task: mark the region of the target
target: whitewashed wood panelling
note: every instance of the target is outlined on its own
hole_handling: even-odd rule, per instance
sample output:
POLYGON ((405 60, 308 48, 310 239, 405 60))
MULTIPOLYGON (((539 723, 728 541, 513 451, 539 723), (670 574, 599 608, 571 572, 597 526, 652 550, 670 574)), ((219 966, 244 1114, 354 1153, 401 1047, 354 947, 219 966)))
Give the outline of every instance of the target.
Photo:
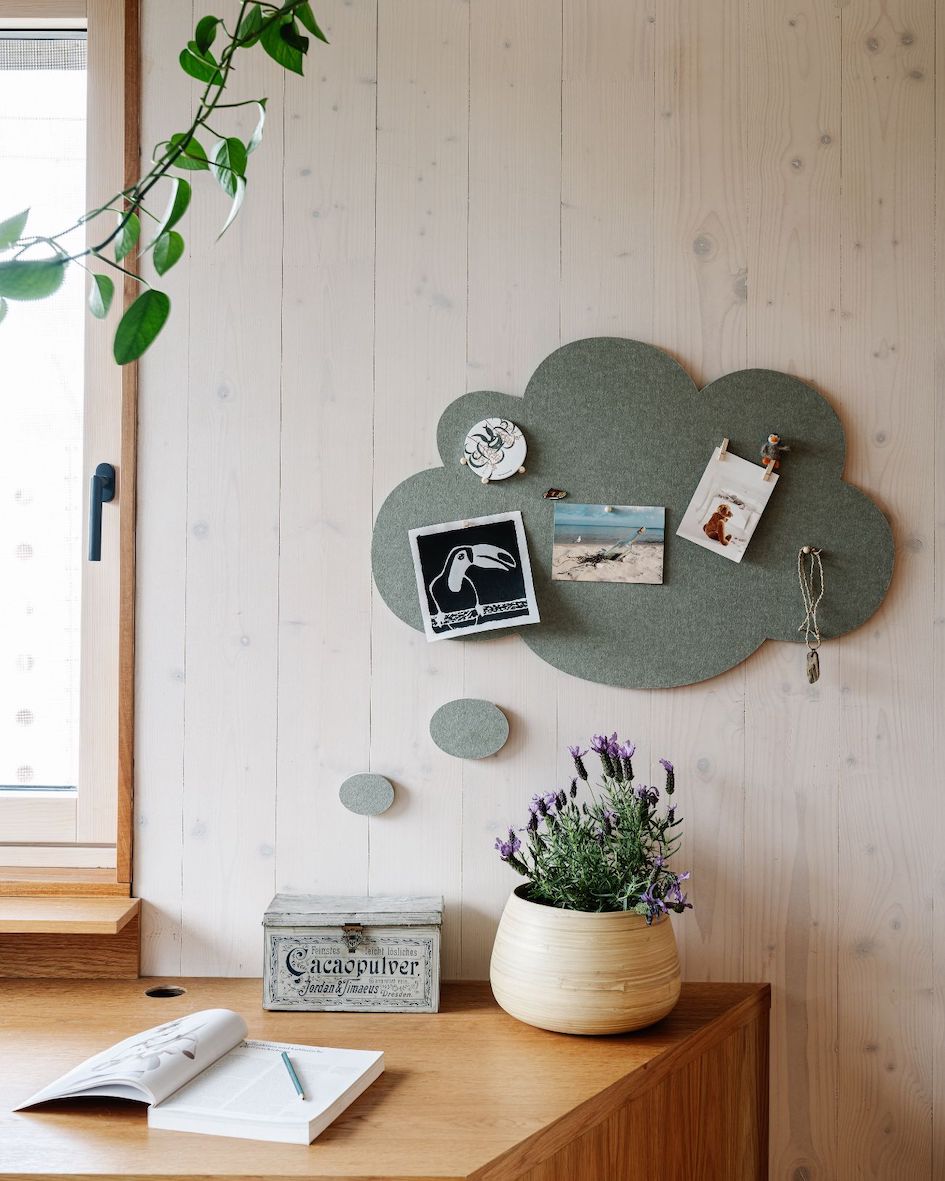
MULTIPOLYGON (((241 94, 268 93, 270 117, 239 223, 212 246, 223 207, 208 182, 186 224, 191 256, 163 281, 175 301, 171 326, 143 366, 140 434, 136 891, 145 898, 145 972, 259 975, 262 912, 274 890, 442 892, 446 899, 443 975, 481 978, 510 879, 491 851, 492 839, 534 793, 568 774, 564 745, 602 727, 619 728, 640 743, 642 772, 667 753, 677 764, 696 909, 676 924, 688 979, 769 979, 773 985, 771 1177, 785 1181, 938 1178, 945 1167, 945 1117, 932 1111, 945 1071, 945 810, 937 798, 942 752, 945 501, 935 455, 945 377, 945 262, 936 251, 935 207, 945 208, 945 23, 928 0, 483 0, 320 0, 315 6, 332 46, 313 45, 305 80, 283 76, 257 53, 237 75, 241 94), (875 495, 893 519, 899 563, 889 601, 860 632, 824 648, 822 681, 808 688, 797 648, 768 644, 743 666, 702 686, 654 693, 606 689, 555 672, 512 637, 431 646, 392 617, 371 586, 369 556, 372 516, 394 484, 439 461, 434 437, 440 411, 467 388, 521 393, 534 366, 559 343, 594 334, 630 335, 667 348, 701 383, 748 364, 785 369, 813 382, 837 408, 849 433, 848 475, 875 495), (426 727, 437 705, 464 694, 497 700, 513 721, 509 745, 492 761, 459 763, 433 746, 426 727), (367 768, 393 778, 398 802, 380 818, 353 817, 336 800, 342 779, 367 768)), ((144 131, 148 144, 184 123, 195 93, 175 62, 199 6, 188 0, 144 0, 144 131)))

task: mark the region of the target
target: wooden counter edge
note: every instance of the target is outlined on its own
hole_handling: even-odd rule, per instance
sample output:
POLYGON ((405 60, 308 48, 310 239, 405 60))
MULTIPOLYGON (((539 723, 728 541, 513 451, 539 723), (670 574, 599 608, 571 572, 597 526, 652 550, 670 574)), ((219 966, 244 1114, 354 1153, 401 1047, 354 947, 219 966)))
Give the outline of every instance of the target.
POLYGON ((756 984, 754 991, 682 1042, 673 1046, 545 1127, 470 1174, 464 1181, 514 1181, 561 1150, 569 1143, 605 1121, 627 1104, 643 1095, 663 1080, 684 1062, 694 1060, 721 1043, 737 1030, 768 1014, 771 1006, 771 985, 756 984))

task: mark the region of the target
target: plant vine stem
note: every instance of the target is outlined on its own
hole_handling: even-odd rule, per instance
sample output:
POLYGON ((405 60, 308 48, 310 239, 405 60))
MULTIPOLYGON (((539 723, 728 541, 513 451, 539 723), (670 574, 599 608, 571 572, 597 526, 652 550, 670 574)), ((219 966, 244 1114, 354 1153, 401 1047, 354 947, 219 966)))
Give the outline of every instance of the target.
MULTIPOLYGON (((233 59, 238 49, 247 47, 238 34, 247 11, 256 0, 242 0, 234 32, 221 54, 217 70, 218 79, 208 82, 200 98, 196 113, 189 128, 175 145, 166 149, 148 172, 133 185, 116 194, 98 208, 86 213, 72 226, 50 237, 32 238, 18 252, 44 241, 60 254, 62 263, 76 262, 85 257, 93 256, 136 279, 140 277, 106 258, 102 253, 121 233, 148 194, 160 180, 165 178, 178 159, 183 155, 201 127, 207 127, 207 121, 216 109, 229 109, 252 104, 255 100, 225 104, 220 102, 233 66, 233 59), (74 254, 67 254, 56 241, 104 213, 115 203, 129 203, 113 230, 100 242, 74 254)), ((293 13, 305 0, 290 0, 282 5, 258 4, 259 9, 272 13, 264 18, 257 32, 252 35, 254 41, 258 41, 267 28, 282 21, 283 17, 293 13)))

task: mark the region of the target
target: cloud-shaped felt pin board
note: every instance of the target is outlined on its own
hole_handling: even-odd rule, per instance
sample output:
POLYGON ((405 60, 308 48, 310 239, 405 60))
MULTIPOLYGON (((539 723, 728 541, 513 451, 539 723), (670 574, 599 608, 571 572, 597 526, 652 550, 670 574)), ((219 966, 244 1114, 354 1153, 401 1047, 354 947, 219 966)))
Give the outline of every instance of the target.
POLYGON ((757 369, 731 373, 699 391, 683 368, 662 350, 638 341, 594 337, 561 347, 539 366, 521 399, 496 392, 468 393, 444 411, 437 430, 442 467, 418 472, 395 488, 380 509, 374 531, 372 567, 379 591, 396 616, 423 630, 408 533, 414 527, 516 510, 523 513, 541 622, 520 629, 519 635, 542 659, 569 674, 605 684, 643 688, 679 686, 710 678, 745 660, 766 638, 797 641, 804 613, 797 575, 797 551, 806 544, 822 548, 826 591, 818 615, 825 640, 850 631, 864 623, 880 605, 892 575, 894 548, 888 519, 866 495, 843 480, 844 434, 835 412, 813 388, 786 373, 757 369), (551 580, 554 504, 542 495, 551 486, 568 491, 568 503, 666 506, 664 583, 653 585, 551 580), (758 463, 760 447, 773 431, 790 444, 769 503, 739 564, 674 535, 715 446, 728 436, 730 453, 758 463), (470 425, 497 415, 519 424, 528 443, 527 472, 500 483, 481 484, 459 462, 470 425))

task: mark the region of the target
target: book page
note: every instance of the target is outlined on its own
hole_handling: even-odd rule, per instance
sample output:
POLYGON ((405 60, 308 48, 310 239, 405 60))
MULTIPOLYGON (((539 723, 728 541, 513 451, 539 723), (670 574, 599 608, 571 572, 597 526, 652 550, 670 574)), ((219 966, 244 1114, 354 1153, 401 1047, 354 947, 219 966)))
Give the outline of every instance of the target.
POLYGON ((152 1122, 168 1126, 176 1113, 214 1118, 306 1124, 316 1118, 339 1099, 383 1058, 377 1051, 343 1050, 249 1040, 243 1042, 162 1103, 152 1122), (283 1050, 287 1051, 303 1088, 304 1099, 299 1098, 281 1056, 283 1050))
POLYGON ((16 1111, 51 1099, 83 1095, 113 1095, 159 1103, 241 1041, 246 1035, 246 1024, 239 1015, 227 1009, 209 1009, 183 1016, 132 1036, 87 1060, 35 1094, 16 1111))

